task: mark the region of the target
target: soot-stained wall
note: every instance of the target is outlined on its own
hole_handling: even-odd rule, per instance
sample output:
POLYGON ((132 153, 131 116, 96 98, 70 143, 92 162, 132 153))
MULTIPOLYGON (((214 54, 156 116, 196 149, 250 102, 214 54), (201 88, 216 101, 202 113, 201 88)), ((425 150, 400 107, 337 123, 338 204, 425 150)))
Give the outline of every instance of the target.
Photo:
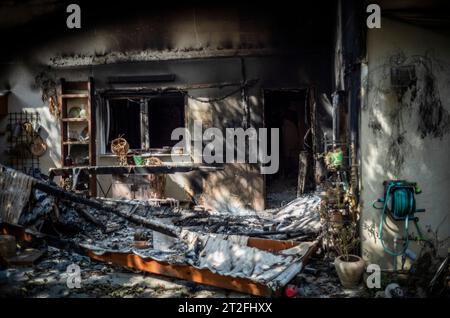
MULTIPOLYGON (((282 20, 278 11, 271 20, 267 12, 249 12, 238 9, 185 9, 167 13, 162 20, 161 14, 145 13, 115 22, 104 21, 98 25, 88 23, 80 31, 60 32, 46 38, 41 34, 41 42, 35 40, 26 48, 17 48, 17 54, 4 54, 0 83, 11 92, 9 96, 9 111, 38 111, 41 116, 42 134, 48 145, 48 150, 41 160, 41 169, 45 173, 52 167, 60 166, 60 140, 58 120, 51 115, 46 104, 42 100, 42 87, 36 79, 48 78, 57 81, 62 77, 68 81, 85 80, 90 76, 94 78, 96 89, 101 90, 115 88, 106 82, 108 76, 167 74, 175 74, 175 82, 149 85, 148 88, 229 82, 241 82, 243 63, 247 80, 254 79, 259 80, 247 89, 251 126, 262 127, 263 101, 262 94, 263 88, 303 88, 314 85, 318 94, 330 94, 330 46, 331 30, 313 28, 311 15, 303 14, 296 25, 289 16, 282 20)), ((217 209, 237 212, 252 209, 260 210, 264 208, 264 182, 258 168, 247 164, 229 164, 223 171, 206 174, 195 173, 171 175, 167 184, 167 195, 178 199, 186 198, 185 191, 201 194, 208 204, 217 209)), ((201 120, 221 129, 241 127, 244 114, 241 93, 237 92, 225 99, 204 104, 191 98, 186 98, 186 117, 190 129, 194 120, 201 120)), ((236 86, 223 88, 185 89, 188 94, 197 98, 218 98, 236 90, 236 86)), ((102 154, 97 143, 97 165, 113 164, 116 159, 102 154)), ((103 175, 99 179, 104 189, 108 189, 111 178, 103 175)), ((2 142, 0 160, 6 162, 4 136, 2 142)), ((6 125, 6 120, 1 120, 2 130, 6 125)))
MULTIPOLYGON (((392 268, 394 259, 384 252, 379 238, 380 211, 372 208, 372 202, 383 195, 383 188, 382 184, 384 180, 405 180, 418 182, 423 192, 417 196, 417 208, 425 208, 427 212, 417 214, 422 231, 426 238, 431 239, 441 253, 447 254, 450 225, 449 206, 450 170, 448 165, 450 156, 450 37, 428 30, 383 18, 381 29, 369 30, 367 46, 368 50, 368 74, 363 80, 367 93, 361 115, 360 136, 362 168, 362 211, 361 230, 363 255, 369 262, 379 264, 384 268, 392 268), (414 69, 410 80, 403 81, 401 85, 391 78, 391 69, 414 69)), ((393 235, 397 233, 404 237, 403 222, 391 222, 388 217, 384 231, 384 240, 389 248, 393 249, 393 235)), ((409 245, 414 252, 419 253, 420 246, 414 242, 409 245)), ((414 236, 418 235, 416 229, 410 224, 410 233, 414 236)), ((401 249, 402 240, 396 249, 401 249)))

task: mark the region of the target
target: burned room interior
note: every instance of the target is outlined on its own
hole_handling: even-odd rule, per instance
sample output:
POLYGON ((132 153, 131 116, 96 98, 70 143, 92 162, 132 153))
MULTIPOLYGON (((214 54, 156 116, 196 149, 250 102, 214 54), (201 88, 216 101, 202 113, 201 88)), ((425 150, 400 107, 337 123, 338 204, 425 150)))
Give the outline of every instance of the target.
POLYGON ((108 3, 108 7, 84 1, 74 4, 52 0, 31 0, 0 3, 0 33, 6 46, 0 53, 0 298, 90 298, 105 297, 190 298, 284 297, 291 298, 417 298, 450 296, 449 249, 450 219, 448 210, 450 114, 450 28, 449 5, 444 1, 379 1, 335 0, 328 3, 308 1, 298 6, 225 2, 188 1, 178 4, 108 3))

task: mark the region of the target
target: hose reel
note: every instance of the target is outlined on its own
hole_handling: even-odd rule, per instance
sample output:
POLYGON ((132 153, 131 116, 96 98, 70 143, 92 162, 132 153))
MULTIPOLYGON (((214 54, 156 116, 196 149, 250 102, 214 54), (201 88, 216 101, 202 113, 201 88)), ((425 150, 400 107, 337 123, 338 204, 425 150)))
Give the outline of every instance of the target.
POLYGON ((421 238, 421 233, 417 223, 419 219, 414 214, 418 212, 425 212, 425 209, 417 209, 415 195, 421 193, 421 191, 417 183, 413 182, 409 182, 402 180, 388 180, 383 183, 385 189, 384 196, 376 201, 373 205, 374 208, 382 210, 379 231, 379 237, 385 252, 393 256, 399 256, 405 254, 409 244, 409 221, 413 221, 415 225, 420 238, 421 238), (386 217, 388 213, 394 221, 404 221, 404 231, 406 236, 403 248, 399 251, 395 251, 388 248, 385 244, 383 238, 383 229, 386 217), (382 206, 376 206, 377 202, 382 204, 382 206))

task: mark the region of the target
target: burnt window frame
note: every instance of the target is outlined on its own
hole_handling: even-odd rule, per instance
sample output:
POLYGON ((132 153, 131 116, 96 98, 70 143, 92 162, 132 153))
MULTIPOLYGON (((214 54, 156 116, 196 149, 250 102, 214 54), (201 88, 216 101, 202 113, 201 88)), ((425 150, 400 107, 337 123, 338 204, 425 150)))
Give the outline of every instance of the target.
MULTIPOLYGON (((141 100, 140 118, 141 140, 141 148, 135 148, 130 150, 140 151, 143 152, 162 149, 160 148, 151 147, 150 141, 149 128, 145 132, 146 127, 149 127, 149 113, 148 108, 149 101, 153 98, 179 94, 183 99, 183 117, 184 121, 182 127, 187 128, 188 126, 187 100, 185 92, 181 91, 169 91, 165 92, 149 91, 141 92, 138 94, 126 92, 121 92, 116 90, 116 91, 101 95, 101 105, 99 108, 99 118, 102 118, 98 125, 100 129, 97 130, 102 136, 99 141, 99 155, 111 155, 111 149, 108 149, 109 140, 108 139, 108 130, 107 126, 110 119, 109 116, 108 105, 110 100, 115 99, 122 99, 141 100)), ((167 147, 171 148, 173 147, 168 145, 167 147)))

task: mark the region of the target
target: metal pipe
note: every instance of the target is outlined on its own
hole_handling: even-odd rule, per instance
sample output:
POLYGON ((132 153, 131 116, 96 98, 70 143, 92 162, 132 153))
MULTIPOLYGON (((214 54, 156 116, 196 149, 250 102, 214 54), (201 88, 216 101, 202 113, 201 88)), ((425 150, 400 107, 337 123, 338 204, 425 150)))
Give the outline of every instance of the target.
POLYGON ((344 96, 345 92, 343 91, 337 91, 333 93, 332 106, 332 140, 333 146, 335 146, 339 143, 340 135, 340 114, 341 108, 343 105, 344 96))

